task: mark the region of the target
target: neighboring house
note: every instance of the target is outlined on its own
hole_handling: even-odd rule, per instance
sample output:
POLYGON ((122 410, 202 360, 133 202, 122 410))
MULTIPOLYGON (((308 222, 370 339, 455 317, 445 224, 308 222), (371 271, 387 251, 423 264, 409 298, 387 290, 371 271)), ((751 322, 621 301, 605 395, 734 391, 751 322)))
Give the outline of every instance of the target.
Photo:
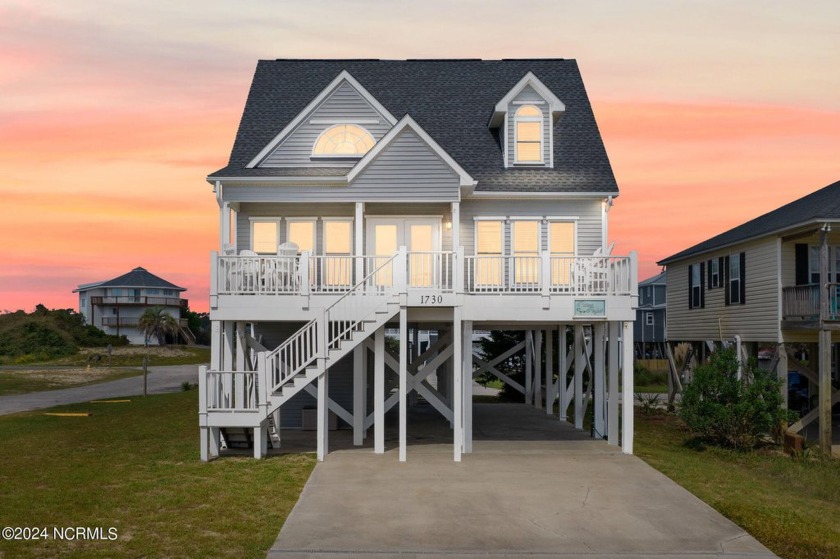
POLYGON ((792 387, 791 398, 804 396, 805 402, 790 402, 791 407, 807 413, 791 428, 799 432, 819 416, 821 436, 831 438, 831 406, 840 401, 840 393, 832 388, 831 380, 838 381, 836 342, 840 341, 840 296, 840 181, 663 260, 658 264, 667 266, 668 319, 666 333, 669 343, 692 342, 694 355, 700 358, 716 344, 731 342, 740 345, 743 355, 768 357, 781 378, 786 379, 791 371, 805 386, 792 387))
POLYGON ((80 285, 73 292, 79 294, 79 311, 85 318, 86 322, 99 328, 109 334, 127 337, 131 344, 142 344, 146 342, 145 336, 138 331, 138 320, 148 308, 159 307, 179 321, 182 336, 190 342, 194 341, 186 326, 185 320, 181 321, 181 312, 187 308, 188 300, 181 298, 181 293, 187 289, 173 284, 149 272, 141 266, 125 274, 110 280, 80 285))
POLYGON ((618 189, 581 78, 574 60, 280 60, 259 61, 228 165, 208 176, 220 208, 220 252, 211 256, 212 364, 200 374, 201 459, 213 457, 240 437, 258 458, 279 441, 280 428, 300 428, 316 414, 318 458, 327 454, 330 412, 354 430, 354 443, 359 445, 372 427, 374 453, 384 452, 385 412, 397 406, 399 414, 399 457, 406 458, 407 405, 421 396, 452 426, 454 460, 472 448, 472 376, 487 371, 523 393, 526 401, 551 412, 557 399, 560 420, 575 401, 574 424, 582 430, 586 400, 594 400, 594 431, 632 452, 632 405, 624 409, 619 434, 619 392, 632 403, 632 325, 637 297, 636 257, 608 255, 607 214, 618 189), (523 343, 487 363, 473 353, 474 332, 492 329, 525 331, 523 343), (499 362, 525 354, 524 386, 496 370, 499 362), (560 344, 559 363, 553 362, 554 345, 560 344), (623 362, 625 372, 620 390, 618 371, 623 362))
POLYGON ((636 346, 636 356, 643 359, 661 359, 665 357, 664 345, 665 341, 666 307, 666 291, 665 272, 639 282, 639 302, 634 325, 634 339, 636 346))

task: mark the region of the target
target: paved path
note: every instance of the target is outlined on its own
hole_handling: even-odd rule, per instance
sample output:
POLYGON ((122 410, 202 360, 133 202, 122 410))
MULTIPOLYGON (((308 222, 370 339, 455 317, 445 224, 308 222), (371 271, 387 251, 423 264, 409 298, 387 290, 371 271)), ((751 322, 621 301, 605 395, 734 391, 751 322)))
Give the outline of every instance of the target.
POLYGON ((747 533, 637 457, 622 454, 618 448, 593 439, 532 408, 517 404, 476 404, 474 452, 458 464, 453 462, 448 428, 442 420, 433 422, 434 411, 419 418, 415 409, 409 417, 410 444, 407 463, 398 463, 394 430, 386 430, 388 452, 375 456, 370 449, 348 448, 349 431, 330 432, 332 452, 316 468, 268 555, 269 559, 368 557, 538 557, 587 558, 768 558, 776 557, 747 533))
MULTIPOLYGON (((4 396, 0 396, 0 415, 46 408, 60 405, 84 402, 99 399, 139 395, 143 393, 143 379, 142 374, 136 377, 126 378, 95 384, 71 388, 4 396)), ((194 383, 198 382, 198 365, 178 365, 170 366, 150 367, 148 375, 148 393, 153 394, 180 391, 182 382, 187 381, 194 383)))

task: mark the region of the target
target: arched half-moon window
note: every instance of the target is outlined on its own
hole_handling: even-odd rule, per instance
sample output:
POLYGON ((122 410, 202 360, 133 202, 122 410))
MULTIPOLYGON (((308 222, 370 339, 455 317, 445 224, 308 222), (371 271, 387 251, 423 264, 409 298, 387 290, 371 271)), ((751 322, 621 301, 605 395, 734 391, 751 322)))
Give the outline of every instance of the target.
POLYGON ((318 138, 313 148, 312 155, 324 157, 361 157, 371 149, 376 142, 368 131, 358 125, 348 124, 338 124, 326 129, 318 138))

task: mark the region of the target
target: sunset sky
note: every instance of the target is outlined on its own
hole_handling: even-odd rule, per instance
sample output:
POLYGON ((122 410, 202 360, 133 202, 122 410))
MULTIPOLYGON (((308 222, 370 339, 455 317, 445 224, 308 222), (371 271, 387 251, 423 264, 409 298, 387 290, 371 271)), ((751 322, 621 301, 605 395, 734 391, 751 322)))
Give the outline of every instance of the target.
POLYGON ((218 208, 204 176, 225 165, 257 60, 280 58, 576 58, 582 73, 621 191, 609 218, 616 254, 639 251, 641 280, 659 271, 655 261, 840 179, 840 3, 832 0, 804 2, 660 1, 610 2, 520 1, 251 1, 247 2, 90 0, 22 2, 0 0, 0 233, 0 310, 31 309, 38 303, 65 308, 78 304, 71 292, 78 284, 112 278, 140 266, 186 288, 192 310, 208 310, 209 252, 217 246, 218 208))

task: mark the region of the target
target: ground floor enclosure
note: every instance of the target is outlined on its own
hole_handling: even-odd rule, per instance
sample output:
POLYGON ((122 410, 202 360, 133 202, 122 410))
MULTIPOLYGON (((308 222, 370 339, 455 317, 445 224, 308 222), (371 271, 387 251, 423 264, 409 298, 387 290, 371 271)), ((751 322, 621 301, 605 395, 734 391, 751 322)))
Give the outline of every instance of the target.
MULTIPOLYGON (((474 390, 477 379, 501 381, 506 396, 529 405, 551 420, 567 425, 582 437, 604 439, 627 453, 632 453, 633 330, 631 321, 544 322, 467 320, 459 308, 415 309, 395 302, 353 328, 348 320, 327 320, 327 332, 300 337, 318 321, 213 321, 213 354, 210 369, 202 369, 200 382, 202 458, 206 460, 227 451, 248 451, 260 458, 272 449, 283 449, 287 439, 299 441, 310 430, 319 459, 325 459, 338 432, 352 433, 352 445, 386 453, 390 421, 395 429, 392 443, 400 460, 406 460, 414 445, 424 444, 418 434, 433 426, 437 443, 443 433, 450 441, 455 462, 471 452, 476 433, 489 437, 476 422, 474 390), (327 345, 327 351, 318 353, 319 344, 327 345), (321 355, 308 361, 307 353, 321 355)), ((518 431, 514 423, 497 436, 516 440, 518 431)))

